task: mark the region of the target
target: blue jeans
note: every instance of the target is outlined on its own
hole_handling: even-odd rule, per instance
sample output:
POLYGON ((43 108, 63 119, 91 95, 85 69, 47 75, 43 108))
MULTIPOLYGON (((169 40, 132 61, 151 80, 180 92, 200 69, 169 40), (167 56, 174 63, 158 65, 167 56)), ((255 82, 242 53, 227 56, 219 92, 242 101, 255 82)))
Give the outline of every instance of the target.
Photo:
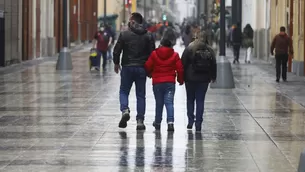
POLYGON ((186 82, 185 85, 186 85, 187 103, 187 112, 189 124, 193 125, 196 117, 196 128, 201 128, 202 123, 203 121, 204 105, 206 93, 208 89, 209 83, 200 83, 190 82, 186 82), (194 117, 195 104, 195 100, 196 102, 196 114, 194 117))
POLYGON ((107 51, 107 58, 108 60, 112 60, 113 56, 112 58, 112 46, 109 46, 108 50, 107 51))
POLYGON ((174 122, 174 100, 175 88, 175 84, 173 83, 162 83, 158 84, 155 84, 153 87, 154 94, 156 103, 155 112, 155 122, 156 124, 160 124, 162 120, 162 116, 163 110, 164 105, 165 105, 167 112, 167 122, 170 123, 174 122))
POLYGON ((146 78, 147 76, 144 67, 123 66, 121 71, 121 75, 120 96, 120 109, 122 112, 126 110, 129 110, 129 93, 134 82, 135 84, 136 89, 137 105, 137 120, 142 119, 140 120, 144 120, 145 115, 146 101, 146 78))
POLYGON ((103 58, 103 62, 102 67, 105 68, 107 63, 107 52, 105 51, 99 51, 97 52, 98 58, 98 60, 96 65, 98 66, 94 66, 100 68, 101 58, 102 56, 103 58))

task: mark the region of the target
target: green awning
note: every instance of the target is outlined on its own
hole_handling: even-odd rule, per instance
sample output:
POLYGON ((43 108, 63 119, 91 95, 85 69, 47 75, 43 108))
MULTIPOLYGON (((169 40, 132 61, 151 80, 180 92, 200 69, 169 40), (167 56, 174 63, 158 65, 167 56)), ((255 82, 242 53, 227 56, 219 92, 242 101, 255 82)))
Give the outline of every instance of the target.
POLYGON ((114 15, 107 15, 106 17, 102 16, 100 16, 98 17, 98 21, 109 20, 115 20, 119 17, 118 16, 117 14, 112 14, 114 15))

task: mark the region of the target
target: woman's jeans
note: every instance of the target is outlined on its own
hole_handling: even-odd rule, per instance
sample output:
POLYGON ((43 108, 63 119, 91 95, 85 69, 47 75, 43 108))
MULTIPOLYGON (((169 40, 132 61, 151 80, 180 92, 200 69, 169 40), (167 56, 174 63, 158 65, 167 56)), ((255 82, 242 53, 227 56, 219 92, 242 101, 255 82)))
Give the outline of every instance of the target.
POLYGON ((201 130, 201 126, 203 121, 204 105, 206 93, 208 89, 209 83, 188 82, 187 82, 186 83, 187 104, 187 113, 189 125, 193 125, 196 118, 196 128, 200 128, 201 130), (196 113, 194 117, 195 105, 195 101, 196 103, 196 113))
POLYGON ((173 123, 174 121, 174 102, 175 88, 175 84, 173 83, 159 83, 161 84, 157 84, 153 85, 153 90, 155 98, 156 103, 155 112, 155 123, 157 124, 161 124, 162 120, 162 116, 163 110, 164 105, 165 105, 167 113, 167 123, 173 123))

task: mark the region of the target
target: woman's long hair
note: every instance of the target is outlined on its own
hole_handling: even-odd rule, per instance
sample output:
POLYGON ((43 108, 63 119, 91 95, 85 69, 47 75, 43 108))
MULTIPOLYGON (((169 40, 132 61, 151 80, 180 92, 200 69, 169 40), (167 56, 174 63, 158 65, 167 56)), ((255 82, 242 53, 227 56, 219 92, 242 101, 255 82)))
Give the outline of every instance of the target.
POLYGON ((245 36, 249 38, 253 38, 254 36, 254 31, 250 24, 247 24, 244 29, 244 31, 243 31, 245 36))

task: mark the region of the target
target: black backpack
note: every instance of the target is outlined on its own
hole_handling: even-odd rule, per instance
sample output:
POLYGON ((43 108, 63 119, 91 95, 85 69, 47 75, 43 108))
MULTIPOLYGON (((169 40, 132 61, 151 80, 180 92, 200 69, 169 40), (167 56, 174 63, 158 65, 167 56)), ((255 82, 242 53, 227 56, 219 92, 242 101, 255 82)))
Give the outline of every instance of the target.
POLYGON ((203 48, 205 49, 198 50, 195 52, 194 57, 192 64, 192 67, 195 73, 206 73, 211 71, 212 62, 213 58, 213 52, 207 48, 203 48))

